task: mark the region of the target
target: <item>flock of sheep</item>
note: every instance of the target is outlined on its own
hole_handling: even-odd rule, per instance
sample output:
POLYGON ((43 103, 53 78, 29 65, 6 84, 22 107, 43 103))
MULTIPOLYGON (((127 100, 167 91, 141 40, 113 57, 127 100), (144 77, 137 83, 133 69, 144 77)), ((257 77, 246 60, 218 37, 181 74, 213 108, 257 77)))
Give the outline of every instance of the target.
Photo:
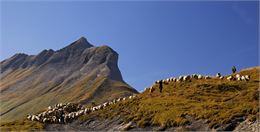
MULTIPOLYGON (((100 105, 88 108, 86 108, 79 104, 71 103, 61 104, 63 103, 57 104, 53 107, 49 106, 47 110, 38 114, 34 115, 29 115, 28 114, 27 119, 33 121, 38 121, 44 123, 68 123, 72 121, 74 119, 82 115, 102 109, 110 105, 115 104, 118 102, 123 101, 127 99, 132 99, 136 97, 136 95, 132 95, 132 96, 121 98, 115 99, 112 101, 106 102, 100 105)), ((153 87, 157 84, 167 84, 171 82, 184 82, 193 79, 198 79, 196 80, 205 79, 218 78, 222 80, 226 77, 222 76, 218 72, 215 77, 211 76, 204 76, 199 74, 195 74, 183 76, 179 76, 178 78, 173 77, 162 80, 159 80, 154 83, 151 87, 145 89, 145 91, 148 90, 152 93, 156 87, 153 87)), ((230 81, 249 81, 250 77, 251 76, 247 75, 242 76, 239 74, 234 75, 236 76, 229 76, 225 78, 230 81)))
POLYGON ((241 76, 240 74, 236 74, 235 78, 234 76, 230 76, 226 78, 231 81, 231 80, 244 81, 249 81, 250 80, 250 76, 249 75, 241 76))
MULTIPOLYGON (((145 91, 148 90, 152 93, 155 89, 155 85, 160 83, 161 81, 163 84, 167 84, 171 82, 183 82, 193 79, 198 79, 196 80, 205 79, 218 78, 222 80, 226 77, 222 76, 220 73, 217 73, 215 77, 213 76, 205 76, 198 74, 186 75, 177 77, 176 79, 176 77, 172 77, 162 80, 157 80, 151 87, 145 88, 145 91)), ((225 78, 230 81, 236 81, 234 80, 241 81, 248 81, 250 80, 250 76, 248 75, 241 76, 240 74, 237 74, 234 76, 231 75, 225 78)))
POLYGON ((123 101, 128 99, 132 99, 136 97, 136 95, 132 95, 132 96, 121 98, 115 99, 112 101, 106 102, 100 105, 88 108, 86 108, 79 104, 71 103, 61 104, 63 103, 57 104, 53 107, 49 106, 47 110, 38 114, 34 115, 27 115, 27 119, 33 121, 38 121, 44 123, 68 123, 72 121, 74 119, 80 116, 85 114, 85 115, 90 113, 104 108, 110 105, 115 104, 118 102, 123 101))

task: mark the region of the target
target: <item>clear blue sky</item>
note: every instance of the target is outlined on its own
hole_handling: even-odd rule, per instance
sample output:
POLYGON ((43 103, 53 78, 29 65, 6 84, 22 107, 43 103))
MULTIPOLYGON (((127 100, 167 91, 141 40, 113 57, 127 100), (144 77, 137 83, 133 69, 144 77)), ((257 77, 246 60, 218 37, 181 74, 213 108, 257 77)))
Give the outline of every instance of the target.
POLYGON ((236 65, 238 69, 259 65, 259 12, 259 2, 172 2, 168 1, 130 2, 101 2, 85 1, 72 2, 68 1, 64 2, 52 2, 48 1, 42 2, 13 2, 1 1, 1 49, 0 60, 8 58, 17 52, 21 52, 29 54, 36 54, 45 49, 52 49, 56 50, 65 46, 83 36, 87 38, 89 42, 97 46, 105 44, 110 46, 119 53, 119 66, 125 81, 140 91, 149 86, 156 80, 174 76, 196 73, 214 75, 218 72, 225 74, 230 73, 232 65, 236 65))

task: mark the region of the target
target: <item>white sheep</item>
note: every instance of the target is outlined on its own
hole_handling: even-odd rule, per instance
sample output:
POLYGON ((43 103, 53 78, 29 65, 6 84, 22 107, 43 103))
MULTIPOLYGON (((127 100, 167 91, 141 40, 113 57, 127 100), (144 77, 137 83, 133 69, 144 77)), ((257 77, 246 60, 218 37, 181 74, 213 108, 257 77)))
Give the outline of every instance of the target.
POLYGON ((212 77, 208 76, 205 76, 205 79, 210 79, 212 77))
POLYGON ((40 119, 38 116, 34 115, 32 115, 32 119, 30 120, 35 121, 39 121, 40 119))
POLYGON ((79 113, 79 115, 82 115, 84 112, 84 110, 80 110, 79 113))
POLYGON ((183 76, 179 76, 178 80, 181 81, 183 81, 183 76))
POLYGON ((198 75, 198 79, 202 79, 204 77, 202 75, 198 75))
POLYGON ((198 79, 198 75, 197 74, 193 74, 192 73, 191 78, 198 79))
POLYGON ((219 74, 218 72, 216 75, 217 78, 220 78, 221 76, 220 72, 219 74))
POLYGON ((46 123, 48 120, 49 119, 45 118, 43 119, 43 123, 46 123))
POLYGON ((31 115, 27 115, 27 119, 30 120, 31 120, 32 116, 31 115))
POLYGON ((48 106, 48 110, 51 110, 53 108, 50 106, 48 106))
POLYGON ((53 123, 57 122, 57 120, 56 116, 52 116, 51 120, 52 118, 52 122, 55 122, 53 123))
POLYGON ((247 81, 249 81, 250 80, 250 76, 249 75, 245 75, 246 82, 247 81))
POLYGON ((233 81, 233 76, 229 76, 228 78, 227 76, 227 80, 231 81, 232 79, 233 81))
POLYGON ((86 114, 90 113, 90 109, 88 108, 87 107, 84 111, 84 114, 86 114))
POLYGON ((186 81, 190 79, 190 76, 188 74, 187 76, 183 76, 183 81, 186 81))
MULTIPOLYGON (((106 102, 104 104, 103 102, 103 107, 105 107, 109 104, 106 102)), ((126 98, 123 99, 126 100, 126 98)))
POLYGON ((110 105, 112 105, 114 103, 110 101, 109 104, 110 105))
POLYGON ((143 90, 146 91, 147 91, 151 88, 147 87, 143 90))
POLYGON ((121 98, 119 98, 118 97, 117 102, 121 101, 121 98))
POLYGON ((245 76, 241 76, 241 81, 245 81, 246 80, 245 76))
POLYGON ((150 93, 151 93, 156 89, 154 87, 150 87, 150 93))
POLYGON ((116 103, 116 99, 114 99, 113 101, 114 105, 116 103))
POLYGON ((237 73, 235 77, 237 78, 240 78, 240 75, 238 74, 237 73))

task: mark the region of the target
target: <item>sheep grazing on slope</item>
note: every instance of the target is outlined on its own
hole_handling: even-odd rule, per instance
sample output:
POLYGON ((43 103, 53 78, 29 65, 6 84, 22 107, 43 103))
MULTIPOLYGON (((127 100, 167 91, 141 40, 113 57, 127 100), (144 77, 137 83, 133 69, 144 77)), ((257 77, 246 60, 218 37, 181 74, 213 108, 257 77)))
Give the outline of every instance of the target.
POLYGON ((245 81, 245 79, 246 81, 245 76, 241 76, 241 81, 245 81))
POLYGON ((249 81, 250 80, 250 76, 249 75, 245 75, 246 82, 247 81, 249 81))
POLYGON ((121 98, 119 98, 118 97, 117 102, 120 102, 121 100, 121 98))
POLYGON ((249 81, 250 77, 249 75, 244 75, 246 76, 241 76, 241 81, 249 81))
POLYGON ((188 74, 187 76, 183 76, 183 81, 186 81, 190 79, 191 78, 188 74))
POLYGON ((147 91, 151 88, 148 87, 143 90, 146 91, 147 91))
POLYGON ((183 76, 179 76, 178 80, 181 81, 183 81, 183 76))
POLYGON ((83 106, 79 104, 75 104, 71 103, 63 104, 62 103, 54 105, 54 107, 49 106, 47 110, 43 112, 36 115, 27 115, 26 119, 34 121, 39 121, 45 123, 67 123, 80 116, 84 114, 89 114, 87 113, 93 112, 98 110, 103 109, 108 106, 116 103, 123 100, 132 99, 136 97, 136 95, 132 95, 132 96, 121 98, 115 99, 112 101, 106 102, 97 106, 89 108, 84 108, 83 106))
POLYGON ((241 80, 240 79, 241 76, 238 74, 237 73, 235 77, 237 80, 241 80))
POLYGON ((49 105, 48 110, 51 110, 53 108, 50 106, 49 105))
POLYGON ((205 79, 211 79, 211 77, 209 76, 205 76, 205 79))
POLYGON ((231 81, 232 79, 233 81, 233 76, 229 76, 228 78, 227 76, 227 80, 231 81))
POLYGON ((204 77, 202 75, 198 75, 198 79, 202 79, 204 77))
POLYGON ((216 75, 217 78, 220 78, 221 76, 220 72, 219 74, 218 72, 216 75))
POLYGON ((27 119, 30 120, 31 120, 32 116, 31 115, 27 115, 27 119))
POLYGON ((198 79, 198 75, 197 74, 193 74, 192 73, 191 78, 198 79))
POLYGON ((43 123, 46 123, 48 120, 48 118, 44 118, 43 121, 43 123))
POLYGON ((150 93, 154 93, 152 92, 156 89, 154 87, 150 87, 150 93))
POLYGON ((31 120, 34 121, 39 121, 40 119, 38 116, 34 115, 33 114, 31 120))

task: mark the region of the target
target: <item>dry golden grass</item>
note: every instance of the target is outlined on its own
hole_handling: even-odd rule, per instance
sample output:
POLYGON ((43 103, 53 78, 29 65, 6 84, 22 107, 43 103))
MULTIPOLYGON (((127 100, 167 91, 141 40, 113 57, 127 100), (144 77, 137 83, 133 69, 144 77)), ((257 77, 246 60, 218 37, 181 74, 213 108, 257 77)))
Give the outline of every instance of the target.
POLYGON ((142 93, 136 98, 132 100, 127 100, 111 106, 103 110, 81 117, 82 120, 86 120, 89 118, 97 116, 101 118, 111 118, 117 115, 125 117, 126 121, 135 121, 139 127, 144 127, 149 125, 164 126, 168 127, 175 126, 181 126, 190 122, 185 118, 187 114, 198 119, 204 119, 208 121, 210 127, 214 128, 227 123, 237 117, 243 116, 255 120, 259 112, 259 108, 258 104, 259 98, 259 68, 241 72, 241 76, 246 74, 251 76, 251 80, 249 82, 241 81, 235 81, 221 80, 216 78, 205 80, 192 80, 189 82, 174 83, 174 82, 164 86, 163 93, 159 93, 158 87, 153 93, 146 91, 142 93))
POLYGON ((22 121, 17 121, 6 123, 0 125, 0 131, 39 131, 43 130, 44 126, 44 124, 37 122, 30 121, 24 120, 22 121))
MULTIPOLYGON (((150 125, 155 126, 167 126, 165 127, 180 126, 189 123, 189 119, 186 119, 186 114, 197 119, 203 119, 208 120, 208 123, 211 128, 215 128, 223 124, 227 123, 234 118, 243 116, 248 118, 251 120, 256 120, 259 115, 259 67, 252 69, 240 72, 241 75, 251 75, 251 80, 247 82, 243 81, 231 81, 216 79, 216 78, 205 80, 192 80, 189 82, 174 83, 174 82, 164 86, 163 93, 160 93, 158 88, 152 93, 146 91, 140 94, 134 99, 123 101, 114 105, 109 106, 102 110, 80 117, 81 120, 87 120, 93 117, 103 119, 112 118, 119 115, 125 118, 126 121, 135 121, 139 127, 145 127, 150 125)), ((22 121, 24 122, 15 122, 7 124, 6 123, 1 125, 1 130, 28 130, 43 129, 44 125, 36 122, 22 121), (24 123, 26 125, 20 125, 24 123)), ((117 96, 112 94, 116 88, 111 91, 112 96, 117 96)), ((115 85, 121 86, 121 84, 112 84, 115 85)), ((99 102, 99 99, 94 99, 98 102, 99 102)))

